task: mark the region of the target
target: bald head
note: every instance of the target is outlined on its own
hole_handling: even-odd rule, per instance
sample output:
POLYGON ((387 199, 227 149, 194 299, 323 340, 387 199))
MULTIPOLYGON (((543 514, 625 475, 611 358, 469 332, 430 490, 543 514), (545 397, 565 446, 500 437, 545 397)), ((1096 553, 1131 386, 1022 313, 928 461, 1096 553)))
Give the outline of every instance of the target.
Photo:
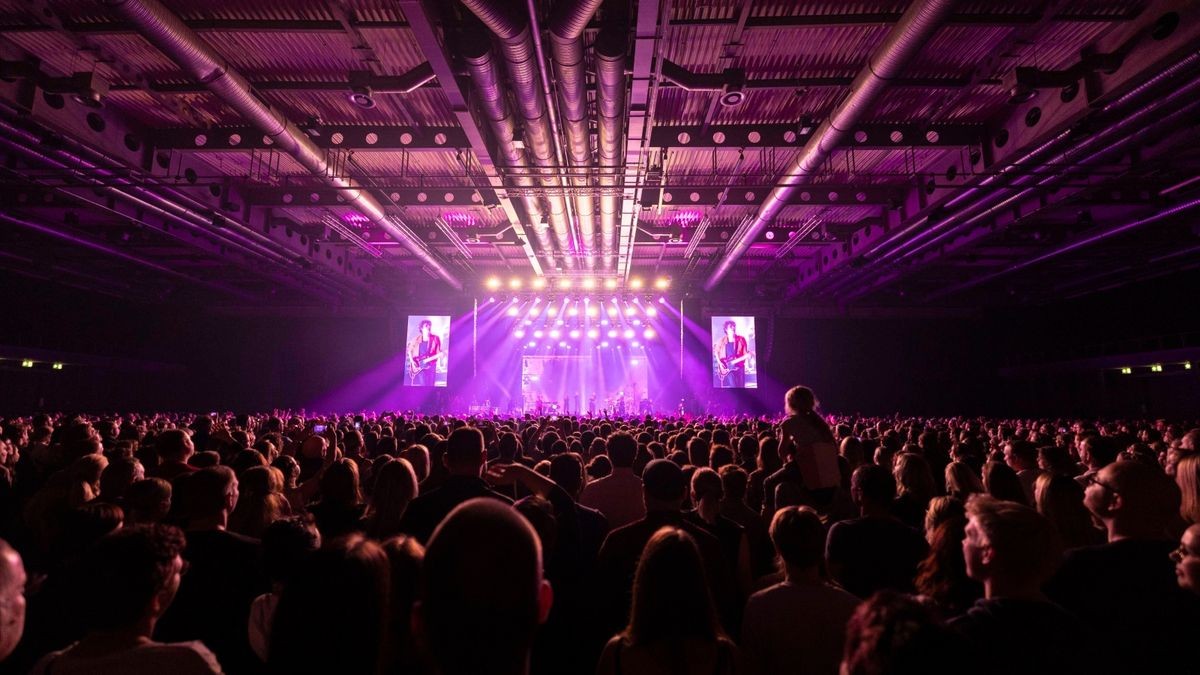
POLYGON ((1162 538, 1174 515, 1178 512, 1181 499, 1179 488, 1160 468, 1140 462, 1117 461, 1101 469, 1086 489, 1084 503, 1109 529, 1110 538, 1162 538))
POLYGON ((537 626, 546 620, 551 602, 549 586, 542 576, 542 554, 537 535, 529 523, 512 508, 496 500, 476 498, 457 506, 434 531, 426 550, 423 581, 419 592, 420 607, 416 627, 443 674, 523 672, 537 626))

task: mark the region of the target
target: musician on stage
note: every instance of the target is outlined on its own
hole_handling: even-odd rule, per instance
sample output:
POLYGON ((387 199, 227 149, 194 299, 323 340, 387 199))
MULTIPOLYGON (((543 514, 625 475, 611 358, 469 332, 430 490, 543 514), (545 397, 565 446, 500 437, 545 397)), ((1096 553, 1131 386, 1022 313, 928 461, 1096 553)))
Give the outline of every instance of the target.
POLYGON ((432 333, 432 323, 428 318, 419 323, 419 333, 408 343, 407 352, 409 359, 409 372, 412 382, 412 386, 435 386, 436 362, 441 353, 441 343, 440 338, 432 333))
POLYGON ((733 320, 727 320, 723 325, 725 335, 715 344, 714 355, 718 365, 718 373, 721 377, 721 388, 745 388, 745 365, 748 355, 748 343, 745 337, 738 335, 736 324, 733 320))

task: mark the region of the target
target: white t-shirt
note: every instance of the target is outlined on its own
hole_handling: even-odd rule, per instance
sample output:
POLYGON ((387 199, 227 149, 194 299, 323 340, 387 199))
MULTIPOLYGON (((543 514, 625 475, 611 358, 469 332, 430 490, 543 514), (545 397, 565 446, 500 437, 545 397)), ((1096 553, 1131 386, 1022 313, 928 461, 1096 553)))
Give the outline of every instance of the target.
POLYGON ((172 675, 222 675, 222 670, 215 655, 199 641, 162 643, 151 642, 123 651, 96 657, 77 657, 72 653, 78 643, 73 644, 65 649, 47 654, 33 668, 31 675, 154 675, 165 673, 172 675))
POLYGON ((279 596, 273 593, 267 593, 259 596, 252 602, 248 625, 248 634, 250 646, 261 661, 267 662, 272 622, 279 596))

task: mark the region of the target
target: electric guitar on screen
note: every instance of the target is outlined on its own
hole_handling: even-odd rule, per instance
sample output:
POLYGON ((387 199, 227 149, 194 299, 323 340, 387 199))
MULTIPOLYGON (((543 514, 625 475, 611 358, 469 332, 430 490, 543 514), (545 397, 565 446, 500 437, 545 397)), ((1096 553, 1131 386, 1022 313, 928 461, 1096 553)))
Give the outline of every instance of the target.
POLYGON ((409 365, 409 372, 411 377, 415 379, 422 371, 427 369, 427 364, 435 361, 443 355, 439 353, 424 358, 416 357, 410 358, 409 365))
POLYGON ((751 358, 754 352, 748 352, 740 357, 732 358, 723 358, 718 360, 717 366, 720 377, 725 378, 731 371, 743 369, 736 367, 740 364, 751 358))

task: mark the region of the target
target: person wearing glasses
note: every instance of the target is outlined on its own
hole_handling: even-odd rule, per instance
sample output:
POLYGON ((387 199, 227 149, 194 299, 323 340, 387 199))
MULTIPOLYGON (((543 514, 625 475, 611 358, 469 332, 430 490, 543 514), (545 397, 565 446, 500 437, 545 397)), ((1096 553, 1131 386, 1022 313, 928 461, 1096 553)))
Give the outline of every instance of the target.
POLYGON ((1106 662, 1118 672, 1172 672, 1177 648, 1194 638, 1197 598, 1180 589, 1170 554, 1178 546, 1166 533, 1178 514, 1181 494, 1174 482, 1158 467, 1131 461, 1116 461, 1087 478, 1083 503, 1103 526, 1108 536, 1105 544, 1068 550, 1059 570, 1046 586, 1046 595, 1085 621, 1094 635, 1093 645, 1105 645, 1106 662))
POLYGON ((1171 558, 1175 563, 1175 571, 1177 580, 1180 587, 1196 596, 1200 596, 1200 524, 1192 524, 1183 534, 1178 548, 1171 554, 1171 558))

